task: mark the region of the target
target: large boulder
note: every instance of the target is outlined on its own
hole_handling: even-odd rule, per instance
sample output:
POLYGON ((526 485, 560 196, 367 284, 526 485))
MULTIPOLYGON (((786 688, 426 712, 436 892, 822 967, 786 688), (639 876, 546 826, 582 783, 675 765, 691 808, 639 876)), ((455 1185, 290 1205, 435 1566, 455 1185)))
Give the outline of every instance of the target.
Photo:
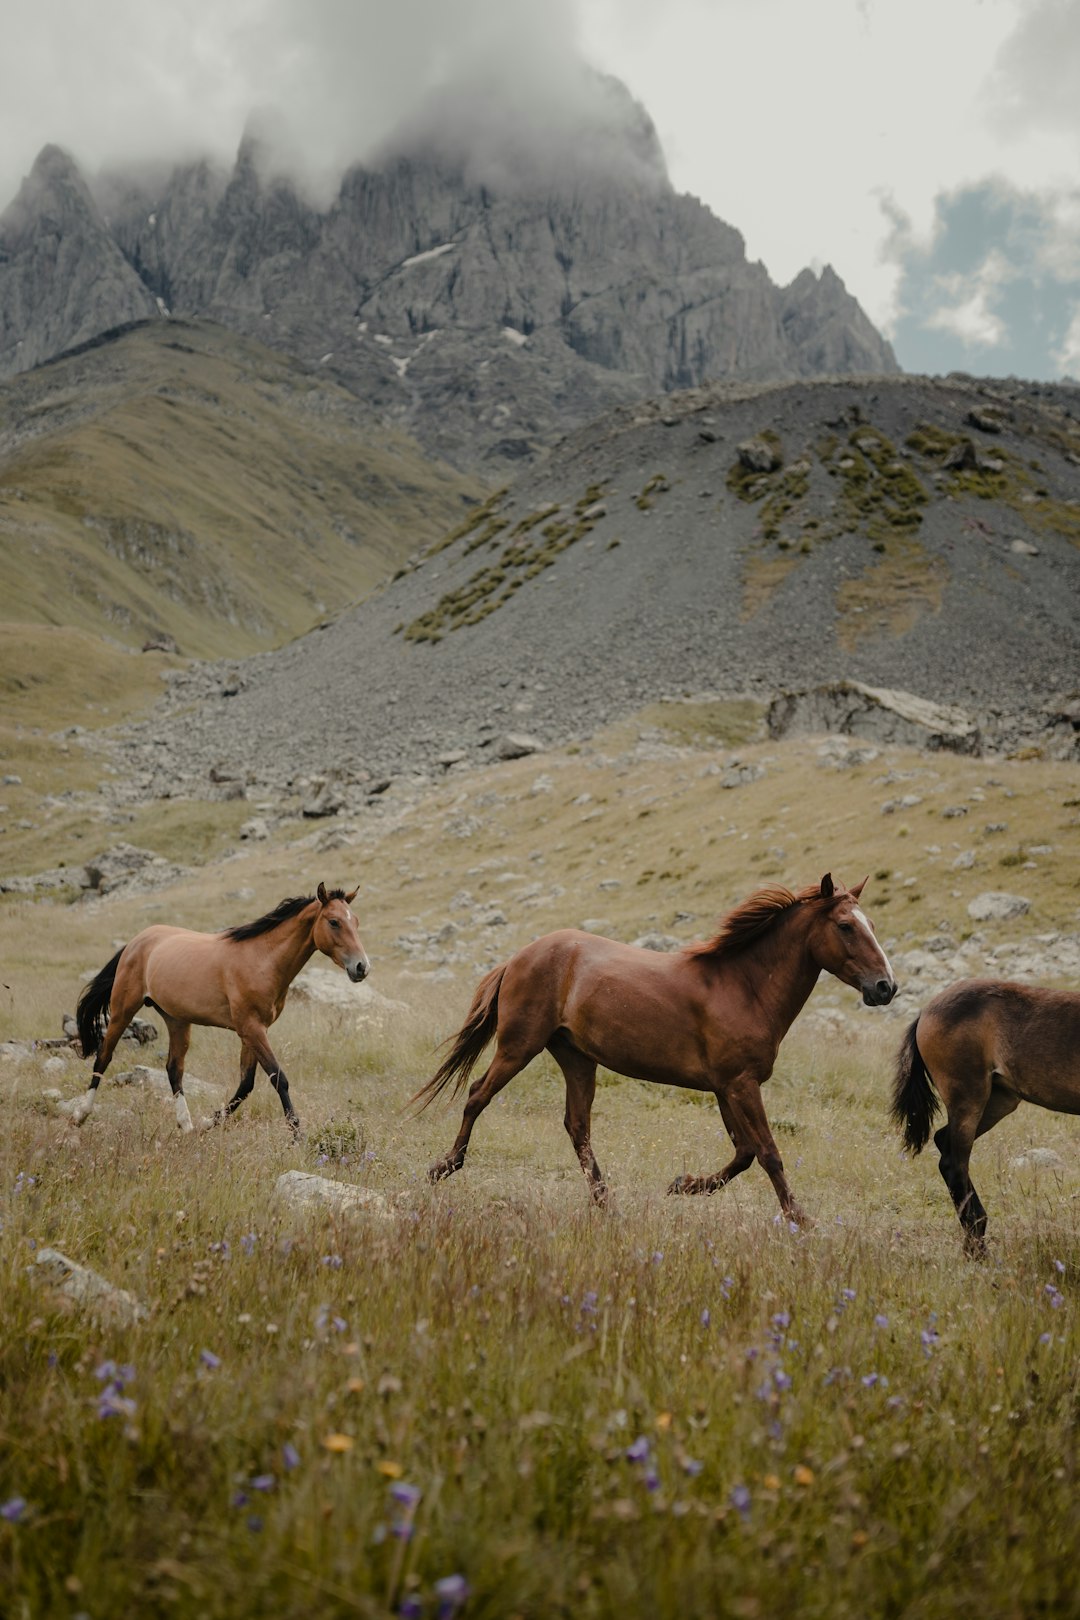
POLYGON ((63 1310, 81 1309, 105 1323, 116 1325, 130 1325, 147 1318, 147 1308, 130 1292, 113 1284, 90 1268, 80 1265, 58 1250, 43 1247, 36 1254, 32 1280, 50 1295, 53 1303, 63 1310))
POLYGON ((780 693, 770 704, 766 718, 769 734, 775 738, 796 734, 837 733, 867 737, 876 742, 974 755, 980 753, 981 737, 975 721, 960 707, 932 702, 905 691, 870 687, 854 680, 841 680, 806 689, 780 693))

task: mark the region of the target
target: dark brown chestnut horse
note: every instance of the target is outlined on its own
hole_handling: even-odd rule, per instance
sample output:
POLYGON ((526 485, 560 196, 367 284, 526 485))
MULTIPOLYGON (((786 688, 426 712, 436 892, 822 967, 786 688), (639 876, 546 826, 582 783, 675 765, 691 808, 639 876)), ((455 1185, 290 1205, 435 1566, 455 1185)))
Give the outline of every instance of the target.
POLYGON ((598 1063, 638 1079, 714 1093, 736 1152, 729 1165, 712 1175, 679 1177, 668 1190, 674 1193, 712 1193, 758 1160, 772 1181, 785 1216, 800 1221, 764 1111, 760 1089, 772 1071, 780 1043, 824 969, 860 991, 867 1005, 888 1004, 897 989, 890 965, 858 903, 865 880, 848 891, 828 876, 796 895, 776 885, 757 891, 727 917, 713 940, 666 955, 573 930, 558 931, 529 944, 480 982, 466 1022, 441 1067, 412 1100, 425 1106, 451 1082, 458 1093, 493 1035, 499 1043, 491 1066, 470 1088, 462 1125, 452 1149, 428 1171, 433 1182, 461 1169, 475 1119, 502 1088, 544 1047, 554 1056, 566 1081, 565 1125, 597 1203, 605 1201, 606 1187, 590 1143, 590 1122, 598 1063))
POLYGON ((932 999, 907 1030, 897 1061, 892 1112, 911 1154, 917 1154, 927 1142, 941 1098, 948 1120, 934 1135, 940 1171, 957 1209, 969 1254, 984 1251, 987 1215, 970 1179, 969 1163, 973 1142, 1025 1101, 1063 1113, 1080 1114, 1080 995, 1000 980, 961 980, 932 999))
POLYGON ((141 1006, 151 1006, 162 1015, 169 1033, 167 1071, 175 1098, 177 1125, 186 1132, 193 1128, 183 1088, 183 1070, 193 1024, 234 1029, 241 1041, 241 1080, 237 1091, 217 1119, 229 1116, 252 1090, 257 1064, 263 1067, 279 1097, 289 1126, 297 1133, 300 1125, 290 1098, 287 1079, 269 1043, 267 1029, 282 1012, 289 984, 317 950, 328 956, 356 983, 364 979, 370 966, 349 907, 357 891, 327 890, 320 882, 316 896, 289 898, 257 920, 212 935, 167 925, 152 925, 135 936, 90 982, 78 1000, 77 1025, 84 1055, 95 1054, 89 1089, 69 1111, 80 1126, 91 1110, 98 1086, 122 1034, 141 1006))

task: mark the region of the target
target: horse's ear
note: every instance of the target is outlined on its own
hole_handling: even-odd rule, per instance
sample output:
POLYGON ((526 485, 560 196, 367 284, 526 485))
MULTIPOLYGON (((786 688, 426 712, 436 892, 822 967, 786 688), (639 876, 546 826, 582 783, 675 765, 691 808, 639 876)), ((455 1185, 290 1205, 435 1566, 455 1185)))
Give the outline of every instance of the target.
POLYGON ((868 873, 860 882, 852 887, 849 892, 857 899, 858 899, 869 877, 868 873))
POLYGON ((831 873, 826 873, 821 880, 820 889, 821 898, 831 899, 834 893, 834 885, 831 873))
POLYGON ((324 883, 320 882, 317 888, 317 898, 323 906, 327 903, 327 895, 324 883))
POLYGON ((346 903, 351 904, 359 891, 359 884, 353 890, 344 896, 346 903))

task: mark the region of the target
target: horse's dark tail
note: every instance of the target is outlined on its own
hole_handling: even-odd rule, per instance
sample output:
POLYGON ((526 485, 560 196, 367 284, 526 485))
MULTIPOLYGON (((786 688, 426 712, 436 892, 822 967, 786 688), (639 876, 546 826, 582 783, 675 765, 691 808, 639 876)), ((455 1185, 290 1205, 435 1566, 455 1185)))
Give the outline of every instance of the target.
POLYGON ((467 1019, 454 1039, 450 1052, 433 1077, 410 1100, 410 1105, 418 1104, 417 1112, 422 1111, 449 1083, 454 1082, 454 1096, 467 1084, 475 1064, 496 1032, 498 1020, 498 998, 500 986, 508 964, 504 963, 490 972, 478 985, 467 1019))
POLYGON ((76 1018, 80 1042, 84 1056, 96 1056, 107 1024, 110 998, 118 966, 124 947, 110 960, 86 986, 78 998, 76 1018))
POLYGON ((916 1033, 918 1024, 917 1017, 908 1028, 897 1057, 891 1113, 896 1124, 902 1128, 906 1149, 913 1154, 918 1154, 929 1139, 933 1120, 941 1105, 917 1045, 916 1033))

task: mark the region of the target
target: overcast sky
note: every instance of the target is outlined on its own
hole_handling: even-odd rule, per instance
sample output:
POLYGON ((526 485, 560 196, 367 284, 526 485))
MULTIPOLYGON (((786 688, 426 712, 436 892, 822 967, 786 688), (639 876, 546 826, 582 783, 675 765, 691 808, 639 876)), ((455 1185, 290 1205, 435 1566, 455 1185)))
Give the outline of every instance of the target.
POLYGON ((187 157, 205 151, 229 161, 251 113, 273 111, 279 135, 313 184, 370 153, 431 89, 485 63, 507 87, 507 104, 532 111, 534 129, 557 117, 575 53, 624 80, 655 120, 673 181, 743 232, 749 251, 783 284, 806 265, 832 264, 911 369, 1052 377, 1080 373, 1080 0, 339 0, 337 0, 4 0, 4 50, 0 58, 0 207, 10 199, 43 143, 65 144, 89 171, 131 159, 187 157))

